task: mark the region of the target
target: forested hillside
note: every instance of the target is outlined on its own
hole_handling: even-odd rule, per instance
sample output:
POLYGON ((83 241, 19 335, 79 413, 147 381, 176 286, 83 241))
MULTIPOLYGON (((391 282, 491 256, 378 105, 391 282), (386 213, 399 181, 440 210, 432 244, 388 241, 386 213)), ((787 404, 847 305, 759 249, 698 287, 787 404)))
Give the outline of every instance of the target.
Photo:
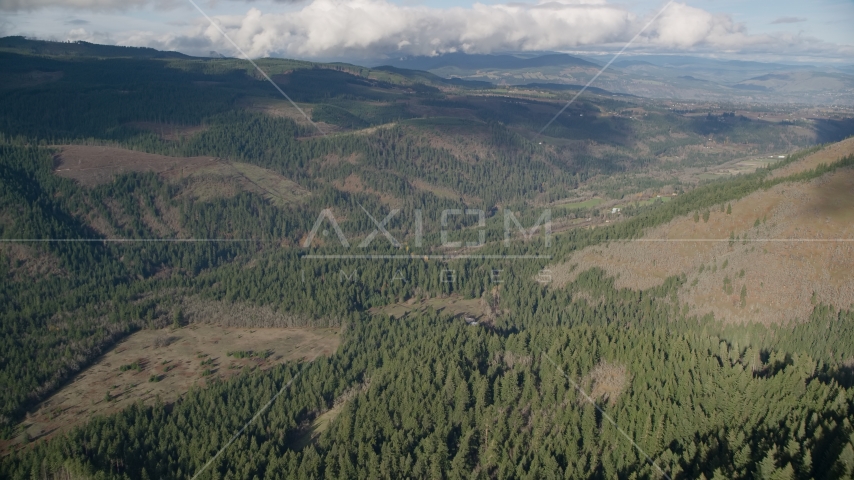
MULTIPOLYGON (((760 121, 720 108, 703 115, 683 114, 662 103, 600 92, 583 96, 542 134, 536 134, 575 92, 503 88, 447 81, 423 72, 270 59, 258 62, 310 117, 304 118, 245 63, 232 59, 197 59, 146 51, 32 44, 19 39, 0 44, 0 185, 0 409, 0 430, 7 450, 0 463, 2 478, 183 478, 204 470, 200 478, 541 478, 715 478, 850 478, 854 473, 854 315, 848 306, 815 298, 801 319, 783 324, 731 323, 695 310, 681 296, 695 278, 677 270, 642 288, 628 288, 608 270, 587 264, 560 283, 553 268, 590 248, 642 237, 657 228, 766 191, 851 173, 852 156, 792 171, 820 142, 847 137, 846 123, 760 121), (32 439, 26 431, 27 413, 124 339, 140 329, 188 329, 216 305, 263 307, 272 326, 341 328, 343 341, 334 355, 265 369, 248 367, 227 379, 207 370, 208 383, 190 389, 176 402, 141 403, 118 413, 84 419, 78 427, 32 439), (421 305, 454 298, 480 306, 462 317, 421 305), (751 170, 711 181, 706 170, 751 159, 751 170), (283 393, 205 470, 206 463, 285 385, 283 393), (410 312, 394 318, 378 312, 392 304, 410 312), (554 232, 528 230, 550 219, 554 232)), ((251 317, 235 315, 226 325, 257 328, 251 317)))
POLYGON ((852 474, 851 371, 834 358, 851 358, 851 344, 834 342, 835 338, 851 338, 853 314, 818 307, 808 330, 721 327, 709 319, 684 319, 671 299, 680 278, 648 292, 619 291, 594 271, 560 294, 508 284, 501 301, 511 309, 491 328, 472 327, 437 313, 400 319, 368 316, 352 318, 345 343, 333 357, 264 374, 248 372, 232 380, 191 392, 175 405, 139 406, 103 419, 6 462, 4 473, 19 478, 42 470, 120 479, 193 476, 280 387, 299 374, 289 389, 204 472, 204 478, 298 478, 497 477, 658 478, 663 476, 573 388, 558 367, 591 394, 604 411, 672 478, 847 478, 852 474), (348 400, 328 430, 307 446, 301 440, 317 416, 333 407, 335 400, 354 388, 358 393, 348 400))

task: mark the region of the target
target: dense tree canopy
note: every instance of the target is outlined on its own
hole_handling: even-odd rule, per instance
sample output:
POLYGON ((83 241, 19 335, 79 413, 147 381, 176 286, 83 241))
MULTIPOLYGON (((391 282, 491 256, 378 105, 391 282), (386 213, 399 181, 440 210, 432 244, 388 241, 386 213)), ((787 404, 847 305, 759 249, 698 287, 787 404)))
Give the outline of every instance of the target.
MULTIPOLYGON (((300 118, 259 112, 256 104, 273 101, 251 70, 233 59, 62 58, 0 52, 12 83, 0 95, 0 277, 0 432, 6 439, 16 434, 24 413, 117 342, 138 329, 180 325, 182 297, 266 306, 298 326, 345 326, 344 342, 333 356, 262 371, 257 369, 189 391, 177 403, 140 404, 25 448, 0 460, 0 477, 184 478, 198 473, 277 392, 284 392, 203 472, 200 478, 659 478, 658 466, 672 478, 851 478, 854 473, 854 371, 854 313, 817 303, 809 320, 794 326, 729 325, 690 315, 675 293, 688 279, 677 275, 644 292, 618 288, 602 270, 585 271, 565 289, 543 285, 533 279, 544 267, 586 246, 643 236, 644 231, 686 214, 708 220, 710 210, 777 184, 811 179, 854 163, 854 156, 794 176, 771 179, 770 172, 811 152, 806 150, 768 169, 695 187, 669 202, 626 207, 623 222, 592 230, 572 228, 556 236, 548 249, 541 240, 504 242, 506 211, 529 229, 553 200, 569 198, 575 187, 599 175, 645 168, 655 159, 717 134, 774 148, 805 140, 788 138, 785 125, 765 125, 734 117, 688 119, 660 108, 641 123, 598 113, 633 108, 633 100, 583 99, 544 133, 558 140, 543 146, 529 132, 548 122, 551 103, 415 82, 399 73, 343 65, 271 60, 261 62, 297 101, 310 105, 311 119, 339 130, 325 137, 300 118), (138 171, 120 173, 97 185, 85 186, 55 174, 58 145, 107 145, 177 157, 208 156, 227 166, 239 161, 281 176, 309 192, 297 200, 276 202, 263 187, 203 198, 193 195, 193 179, 138 171), (372 312, 373 307, 451 295, 482 300, 488 321, 475 326, 435 310, 394 318, 372 312), (465 242, 478 241, 482 211, 485 243, 470 258, 442 258, 443 229, 465 242), (332 234, 302 246, 320 219, 328 235, 334 226, 320 214, 328 208, 352 245, 348 249, 332 234), (193 135, 165 139, 149 125, 197 126, 193 135), (311 430, 321 414, 331 419, 322 434, 311 430), (384 229, 401 244, 389 241, 377 226, 388 216, 384 229), (675 129, 685 134, 677 138, 662 134, 675 129), (631 153, 642 140, 646 154, 631 153), (355 246, 373 237, 369 249, 355 246)), ((615 176, 603 189, 619 199, 628 187, 615 176)), ((648 177, 629 188, 658 188, 667 182, 648 177)), ((703 166, 716 159, 694 156, 689 163, 703 166)))

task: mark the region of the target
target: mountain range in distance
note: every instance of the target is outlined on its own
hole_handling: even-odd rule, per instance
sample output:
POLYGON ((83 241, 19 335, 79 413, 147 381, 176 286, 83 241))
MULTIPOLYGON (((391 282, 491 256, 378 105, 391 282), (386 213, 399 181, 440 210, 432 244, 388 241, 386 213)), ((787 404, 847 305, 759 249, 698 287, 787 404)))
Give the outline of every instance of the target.
MULTIPOLYGON (((595 86, 605 91, 654 98, 669 98, 681 100, 748 102, 762 103, 805 103, 829 105, 854 105, 854 66, 825 66, 714 59, 679 55, 645 55, 619 58, 596 79, 595 86)), ((533 57, 528 56, 451 53, 434 57, 408 57, 386 61, 390 65, 400 68, 428 71, 442 77, 490 82, 494 84, 511 86, 536 84, 541 88, 556 85, 586 85, 612 57, 582 58, 568 54, 548 53, 533 57)))
POLYGON ((426 56, 407 57, 390 63, 391 65, 410 69, 430 71, 445 68, 476 69, 520 69, 550 67, 561 67, 572 66, 592 68, 601 68, 599 64, 577 57, 566 54, 554 53, 528 58, 505 54, 490 55, 481 54, 450 53, 434 57, 426 56))
MULTIPOLYGON (((854 65, 835 66, 773 63, 705 58, 681 55, 635 55, 616 59, 588 89, 603 94, 623 94, 660 99, 775 104, 854 105, 854 65)), ((496 85, 558 90, 579 89, 588 83, 612 57, 605 55, 581 57, 562 53, 547 52, 520 54, 468 54, 456 52, 437 56, 406 57, 372 62, 374 69, 392 71, 421 77, 426 74, 413 71, 430 72, 431 82, 476 88, 489 88, 496 85)), ((0 50, 42 55, 123 57, 173 59, 189 59, 194 58, 178 52, 163 52, 151 48, 98 45, 85 42, 49 42, 16 36, 0 38, 0 50)), ((224 58, 222 52, 211 52, 211 57, 224 58)))

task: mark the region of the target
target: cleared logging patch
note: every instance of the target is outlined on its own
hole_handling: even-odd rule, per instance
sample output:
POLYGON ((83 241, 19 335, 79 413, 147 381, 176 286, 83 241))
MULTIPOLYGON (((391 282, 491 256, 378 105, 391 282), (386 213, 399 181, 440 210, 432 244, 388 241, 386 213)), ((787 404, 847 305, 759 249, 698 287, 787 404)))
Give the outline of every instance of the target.
POLYGON ((133 122, 130 125, 136 128, 152 132, 158 135, 161 139, 169 141, 176 141, 191 137, 201 132, 205 131, 208 127, 200 125, 191 125, 193 126, 165 124, 150 122, 133 122))
POLYGON ((594 367, 589 374, 589 379, 592 383, 591 393, 590 396, 594 399, 599 399, 612 405, 616 404, 618 398, 630 383, 631 377, 624 365, 608 362, 603 360, 594 367))
POLYGON ((368 379, 363 383, 349 388, 340 396, 334 400, 332 407, 316 416, 313 420, 301 426, 301 432, 290 447, 295 450, 300 450, 312 443, 316 442, 323 433, 328 430, 334 421, 343 411, 346 404, 358 395, 363 393, 370 387, 370 380, 368 379))
POLYGON ((184 297, 182 301, 182 311, 187 321, 193 324, 205 324, 239 328, 284 328, 307 327, 328 327, 337 328, 342 327, 342 322, 336 318, 316 318, 306 315, 277 311, 265 306, 256 306, 248 303, 215 301, 198 297, 184 297))
POLYGON ((334 354, 340 342, 339 329, 289 328, 250 329, 193 324, 179 329, 142 330, 130 336, 42 403, 26 417, 19 434, 10 441, 0 444, 0 450, 21 447, 25 439, 36 440, 49 437, 87 421, 93 416, 114 413, 138 401, 151 405, 158 398, 167 403, 174 401, 193 386, 201 386, 214 379, 231 377, 246 368, 267 369, 287 361, 304 359, 309 360, 334 354), (227 353, 235 351, 259 353, 238 358, 227 353))
POLYGON ((191 171, 206 165, 216 164, 218 160, 212 157, 173 157, 130 150, 122 148, 102 146, 74 145, 59 146, 61 152, 54 158, 57 163, 55 171, 57 175, 75 180, 85 186, 92 186, 112 182, 116 175, 131 172, 149 172, 162 173, 172 171, 191 171))
POLYGON ((309 195, 309 192, 294 182, 272 171, 252 165, 240 162, 218 161, 218 162, 179 172, 175 169, 165 173, 164 177, 174 180, 188 179, 186 194, 191 195, 201 200, 206 200, 236 195, 240 191, 247 191, 261 195, 273 204, 281 207, 300 202, 309 195))
POLYGON ((275 205, 284 206, 298 202, 308 196, 309 192, 294 182, 272 171, 246 163, 228 161, 212 157, 173 157, 136 151, 114 147, 75 145, 64 145, 56 157, 57 165, 55 171, 57 175, 75 180, 86 187, 112 182, 117 175, 130 172, 155 172, 170 181, 186 183, 185 194, 201 200, 234 196, 241 191, 249 191, 263 196, 275 205))
POLYGON ((425 312, 430 309, 449 315, 461 317, 471 317, 478 321, 486 319, 486 313, 481 301, 481 299, 466 299, 458 295, 452 295, 445 297, 437 297, 421 300, 411 299, 405 302, 392 304, 381 307, 374 307, 369 311, 373 314, 391 315, 397 318, 402 318, 413 312, 425 312))

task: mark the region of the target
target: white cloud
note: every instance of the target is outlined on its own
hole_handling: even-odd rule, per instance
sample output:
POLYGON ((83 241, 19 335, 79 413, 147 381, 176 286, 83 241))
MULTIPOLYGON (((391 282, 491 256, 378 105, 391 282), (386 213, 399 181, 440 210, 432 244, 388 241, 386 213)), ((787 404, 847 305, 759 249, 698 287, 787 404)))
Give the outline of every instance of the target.
POLYGON ((83 28, 71 29, 68 34, 69 40, 75 41, 82 40, 86 40, 91 38, 91 34, 83 28))
POLYGON ((111 35, 107 33, 98 31, 90 31, 82 27, 80 28, 75 28, 67 32, 67 34, 60 40, 71 41, 84 41, 99 44, 113 44, 117 43, 115 38, 111 35))
MULTIPOLYGON (((285 14, 263 13, 254 7, 244 15, 219 16, 215 18, 234 41, 251 56, 281 55, 307 57, 406 55, 431 55, 449 52, 485 53, 504 50, 524 51, 564 49, 628 41, 648 21, 621 7, 600 1, 553 1, 536 4, 476 4, 470 8, 435 9, 419 6, 401 6, 382 0, 316 0, 297 11, 285 14)), ((743 28, 726 16, 716 15, 675 2, 641 40, 641 44, 685 49, 697 46, 718 46, 730 48, 749 39, 743 28)), ((229 46, 216 29, 208 25, 202 25, 184 36, 167 35, 149 40, 159 45, 182 49, 190 38, 207 38, 211 47, 227 51, 229 46)))
MULTIPOLYGON (((72 9, 95 11, 114 10, 125 10, 131 8, 144 6, 153 3, 151 0, 0 0, 0 10, 19 11, 29 11, 42 9, 52 7, 62 7, 72 9)), ((166 2, 155 2, 162 4, 166 2)))
MULTIPOLYGON (((652 11, 640 16, 620 5, 601 0, 542 0, 536 3, 476 4, 468 8, 455 7, 442 9, 416 5, 400 5, 384 0, 314 0, 284 12, 263 13, 258 7, 241 14, 212 15, 215 20, 241 48, 252 57, 279 56, 306 58, 330 58, 375 59, 389 56, 432 55, 450 52, 487 53, 501 51, 577 50, 594 47, 619 48, 636 34, 657 12, 652 11)), ((728 15, 716 14, 681 3, 672 3, 636 42, 634 49, 650 51, 673 51, 703 53, 793 53, 829 52, 839 54, 843 48, 794 34, 783 33, 751 35, 743 24, 737 23, 728 15)), ((218 30, 196 14, 196 22, 169 32, 137 30, 111 33, 117 43, 182 51, 191 54, 206 55, 212 50, 239 55, 218 30)), ((118 4, 118 0, 29 0, 28 4, 92 5, 96 9, 118 4)), ((124 6, 156 2, 172 5, 179 0, 121 0, 124 6)), ((0 0, 2 6, 27 0, 0 0)), ((87 36, 78 31, 68 35, 69 39, 87 36)), ((88 30, 96 32, 97 26, 92 24, 88 30)), ((293 3, 289 0, 267 0, 293 3)))
MULTIPOLYGON (((160 9, 170 9, 188 5, 187 0, 0 0, 0 10, 13 11, 35 11, 55 7, 87 11, 125 11, 148 6, 154 6, 160 9)), ((307 0, 271 0, 276 3, 291 4, 301 3, 307 0)), ((237 1, 252 2, 256 0, 234 0, 237 1)), ((212 4, 218 0, 211 0, 212 4)))

